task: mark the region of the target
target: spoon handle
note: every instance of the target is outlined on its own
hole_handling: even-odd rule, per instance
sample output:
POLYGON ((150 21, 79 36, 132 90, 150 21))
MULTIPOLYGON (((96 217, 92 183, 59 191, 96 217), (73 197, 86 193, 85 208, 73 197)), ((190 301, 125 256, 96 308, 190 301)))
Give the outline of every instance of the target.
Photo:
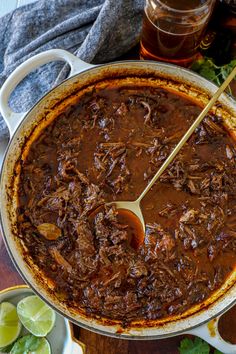
POLYGON ((236 65, 234 68, 226 79, 216 92, 194 122, 179 142, 161 166, 157 172, 136 201, 137 202, 139 203, 142 199, 165 170, 173 160, 183 146, 198 126, 215 103, 221 94, 227 87, 229 84, 234 78, 236 74, 236 65))

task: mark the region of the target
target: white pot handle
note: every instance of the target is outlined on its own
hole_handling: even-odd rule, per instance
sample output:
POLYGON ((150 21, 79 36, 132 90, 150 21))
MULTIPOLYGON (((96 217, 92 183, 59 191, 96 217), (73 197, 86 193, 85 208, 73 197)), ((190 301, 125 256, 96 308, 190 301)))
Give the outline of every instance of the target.
POLYGON ((67 332, 68 336, 68 340, 64 349, 63 353, 66 354, 85 354, 86 352, 86 348, 85 344, 75 338, 74 333, 73 324, 64 318, 67 332))
POLYGON ((67 51, 60 49, 53 49, 41 53, 34 56, 30 58, 24 62, 18 67, 14 70, 4 83, 0 90, 0 111, 9 129, 11 137, 22 120, 27 113, 27 112, 20 113, 16 113, 12 111, 8 104, 9 98, 12 92, 19 83, 23 79, 32 71, 38 67, 45 64, 55 60, 61 60, 67 62, 70 66, 71 70, 69 78, 75 74, 83 71, 94 66, 90 64, 86 63, 67 51))
POLYGON ((81 344, 78 342, 72 341, 71 352, 71 354, 85 354, 85 346, 81 344))
POLYGON ((236 354, 236 343, 235 345, 225 341, 221 336, 218 330, 218 323, 221 316, 219 316, 214 319, 210 321, 205 324, 198 327, 185 333, 197 336, 203 339, 211 345, 220 351, 225 354, 236 354))

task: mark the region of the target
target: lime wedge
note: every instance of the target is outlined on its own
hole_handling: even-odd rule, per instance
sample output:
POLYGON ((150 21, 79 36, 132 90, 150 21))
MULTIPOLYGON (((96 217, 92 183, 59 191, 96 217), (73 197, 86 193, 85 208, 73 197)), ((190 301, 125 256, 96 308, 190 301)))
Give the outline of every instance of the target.
POLYGON ((6 302, 2 302, 0 305, 0 348, 6 347, 7 346, 15 341, 19 335, 21 330, 21 324, 18 317, 16 309, 16 307, 10 303, 6 302))
POLYGON ((46 338, 40 338, 40 343, 38 349, 36 351, 32 351, 31 354, 51 354, 51 349, 49 343, 46 338))
POLYGON ((54 325, 56 316, 54 310, 53 310, 41 300, 38 296, 33 295, 24 298, 18 303, 17 308, 17 312, 20 320, 24 326, 28 331, 36 336, 41 337, 46 336, 52 329, 54 325))

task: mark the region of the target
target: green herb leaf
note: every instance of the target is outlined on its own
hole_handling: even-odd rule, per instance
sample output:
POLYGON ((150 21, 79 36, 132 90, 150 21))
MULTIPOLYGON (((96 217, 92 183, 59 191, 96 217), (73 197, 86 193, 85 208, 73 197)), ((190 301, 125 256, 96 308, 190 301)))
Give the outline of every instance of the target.
POLYGON ((211 67, 204 66, 200 69, 199 74, 202 76, 212 81, 215 81, 216 77, 216 73, 214 68, 212 67, 211 67))
POLYGON ((192 70, 196 72, 199 72, 200 69, 205 60, 206 59, 199 59, 195 61, 194 61, 191 67, 192 70))
POLYGON ((40 345, 40 338, 36 337, 35 336, 30 334, 22 337, 16 341, 10 353, 11 354, 26 354, 33 351, 36 351, 40 345))
POLYGON ((214 350, 214 354, 224 354, 222 352, 216 349, 214 350))
POLYGON ((180 354, 209 354, 210 352, 210 348, 208 344, 203 340, 197 337, 196 337, 193 342, 191 339, 187 338, 183 339, 180 344, 179 350, 180 354))
MULTIPOLYGON (((236 65, 236 59, 233 60, 229 63, 225 65, 221 66, 219 66, 215 65, 211 58, 206 57, 201 59, 197 60, 192 64, 191 69, 199 74, 204 77, 218 85, 221 85, 236 65)), ((228 90, 231 93, 230 87, 228 90)))

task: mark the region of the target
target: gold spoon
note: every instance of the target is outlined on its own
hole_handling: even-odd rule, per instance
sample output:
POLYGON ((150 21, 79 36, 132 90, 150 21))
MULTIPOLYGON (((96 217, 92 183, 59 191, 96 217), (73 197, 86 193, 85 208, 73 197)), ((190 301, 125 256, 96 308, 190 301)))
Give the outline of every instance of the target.
POLYGON ((196 129, 202 121, 206 115, 215 103, 221 94, 227 87, 231 81, 232 81, 236 74, 236 65, 224 82, 215 93, 206 106, 202 111, 188 130, 164 162, 151 180, 140 195, 135 201, 116 201, 105 204, 108 205, 115 205, 117 209, 125 209, 131 212, 137 216, 141 223, 145 233, 145 224, 142 212, 140 207, 140 203, 143 198, 151 188, 153 185, 173 160, 180 150, 196 129))

